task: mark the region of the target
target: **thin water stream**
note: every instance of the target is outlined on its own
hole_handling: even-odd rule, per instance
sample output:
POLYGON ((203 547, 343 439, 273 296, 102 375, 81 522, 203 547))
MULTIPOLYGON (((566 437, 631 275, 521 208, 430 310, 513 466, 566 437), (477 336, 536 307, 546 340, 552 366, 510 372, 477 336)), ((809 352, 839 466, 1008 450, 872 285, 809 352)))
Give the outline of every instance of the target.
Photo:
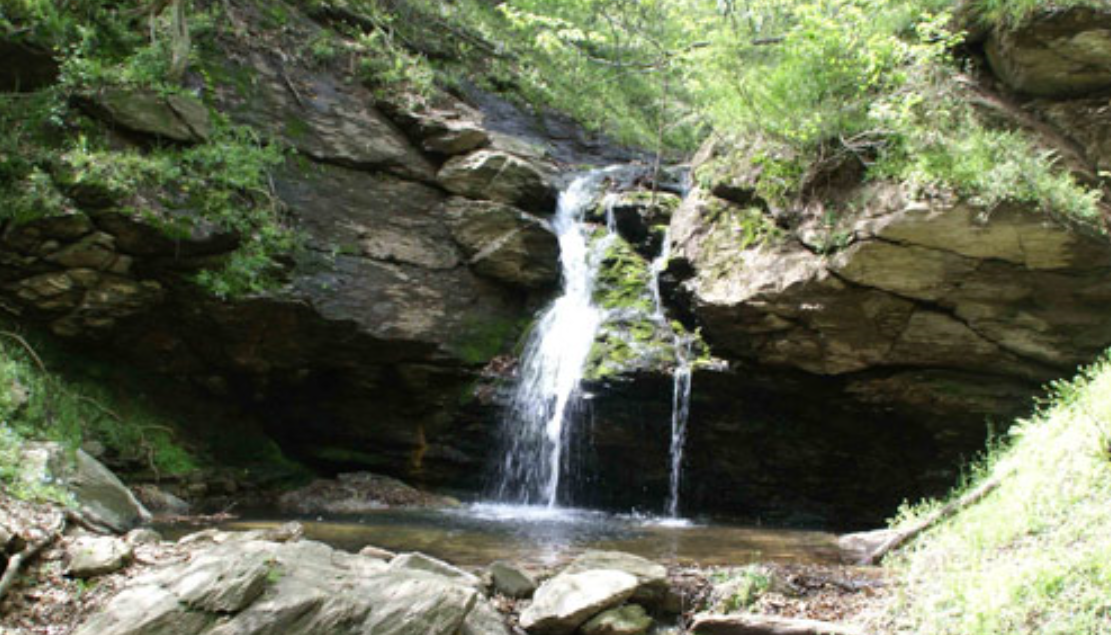
POLYGON ((669 327, 660 287, 660 276, 667 267, 670 256, 670 230, 664 234, 659 255, 651 262, 651 292, 653 297, 655 310, 653 319, 673 335, 673 343, 675 354, 675 366, 672 372, 673 380, 671 424, 669 496, 665 506, 667 515, 673 518, 679 518, 680 491, 683 455, 685 445, 692 384, 691 349, 693 343, 690 337, 669 327))

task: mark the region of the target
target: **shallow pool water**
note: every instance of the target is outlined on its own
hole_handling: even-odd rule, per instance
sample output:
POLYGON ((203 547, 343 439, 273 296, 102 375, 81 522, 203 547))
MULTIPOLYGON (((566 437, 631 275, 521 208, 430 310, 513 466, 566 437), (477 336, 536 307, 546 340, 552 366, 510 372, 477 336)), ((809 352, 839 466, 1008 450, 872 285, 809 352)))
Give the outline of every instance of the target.
MULTIPOLYGON (((394 551, 419 551, 464 566, 484 566, 497 559, 549 565, 588 549, 611 549, 629 552, 669 564, 734 565, 760 561, 811 563, 837 563, 840 556, 834 535, 820 532, 748 527, 570 509, 486 504, 474 504, 452 509, 432 510, 387 510, 356 516, 307 518, 255 514, 221 525, 225 529, 243 530, 269 527, 296 519, 304 524, 306 536, 354 552, 369 544, 394 551)), ((168 534, 185 533, 181 528, 174 528, 168 534)))

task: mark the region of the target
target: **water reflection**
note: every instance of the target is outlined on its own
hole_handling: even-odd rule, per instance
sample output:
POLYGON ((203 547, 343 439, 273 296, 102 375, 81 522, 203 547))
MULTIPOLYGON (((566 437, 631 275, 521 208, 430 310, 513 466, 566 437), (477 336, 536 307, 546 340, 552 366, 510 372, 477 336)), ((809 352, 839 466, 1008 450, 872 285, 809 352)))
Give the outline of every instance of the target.
MULTIPOLYGON (((352 552, 370 544, 395 551, 420 551, 464 566, 484 566, 499 558, 540 565, 555 563, 587 549, 613 549, 633 553, 668 564, 733 565, 761 561, 804 563, 836 563, 840 555, 833 535, 819 532, 743 527, 629 515, 615 515, 592 511, 529 506, 477 504, 449 510, 386 510, 356 517, 296 518, 305 524, 306 536, 352 552)), ((295 518, 288 517, 258 516, 224 524, 223 529, 243 530, 270 527, 295 518)), ((185 533, 181 528, 167 531, 168 535, 185 533)))

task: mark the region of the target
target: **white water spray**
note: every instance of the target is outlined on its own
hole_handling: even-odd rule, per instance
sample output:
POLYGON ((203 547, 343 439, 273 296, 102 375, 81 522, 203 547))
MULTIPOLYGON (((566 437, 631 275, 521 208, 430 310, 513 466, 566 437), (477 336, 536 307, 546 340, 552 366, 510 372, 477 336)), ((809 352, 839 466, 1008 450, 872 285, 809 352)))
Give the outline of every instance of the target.
POLYGON ((504 423, 510 444, 501 466, 497 491, 499 500, 526 504, 556 506, 569 436, 569 423, 573 421, 579 386, 589 354, 605 313, 593 304, 592 298, 601 258, 612 239, 612 230, 604 238, 590 242, 590 227, 583 222, 584 213, 595 200, 601 183, 612 168, 577 177, 561 195, 553 226, 560 243, 563 292, 543 313, 528 337, 521 361, 518 380, 504 423))

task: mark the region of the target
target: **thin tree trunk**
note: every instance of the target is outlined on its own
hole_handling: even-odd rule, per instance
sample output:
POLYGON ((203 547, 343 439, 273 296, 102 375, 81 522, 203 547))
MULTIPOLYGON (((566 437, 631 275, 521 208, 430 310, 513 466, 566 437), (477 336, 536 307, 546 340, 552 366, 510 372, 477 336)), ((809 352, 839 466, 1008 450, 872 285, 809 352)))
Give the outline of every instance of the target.
POLYGON ((171 22, 170 42, 171 52, 171 65, 169 75, 172 82, 181 82, 188 67, 191 48, 191 44, 186 15, 186 0, 173 0, 171 22))

